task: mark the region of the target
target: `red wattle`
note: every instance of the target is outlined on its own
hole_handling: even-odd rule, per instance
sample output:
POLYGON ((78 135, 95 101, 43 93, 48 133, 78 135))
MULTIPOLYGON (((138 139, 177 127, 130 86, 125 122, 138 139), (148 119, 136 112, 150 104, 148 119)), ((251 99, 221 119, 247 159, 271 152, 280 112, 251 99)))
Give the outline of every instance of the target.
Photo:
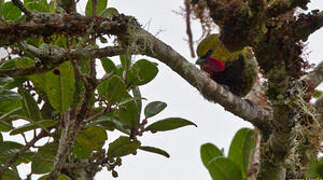
POLYGON ((225 70, 225 64, 223 64, 223 62, 219 59, 212 57, 208 57, 207 60, 208 70, 206 71, 217 72, 221 72, 225 70))

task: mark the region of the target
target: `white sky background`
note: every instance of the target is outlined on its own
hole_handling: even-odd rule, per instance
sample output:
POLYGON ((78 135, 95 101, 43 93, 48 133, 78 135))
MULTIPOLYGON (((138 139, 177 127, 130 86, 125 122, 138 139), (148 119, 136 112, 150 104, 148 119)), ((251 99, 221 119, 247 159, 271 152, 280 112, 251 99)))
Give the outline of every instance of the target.
MULTIPOLYGON (((225 150, 226 155, 227 154, 230 142, 236 131, 243 127, 252 127, 249 123, 245 122, 241 119, 226 111, 220 106, 209 102, 202 97, 197 90, 190 85, 178 75, 165 65, 156 60, 145 57, 148 59, 158 63, 159 72, 156 78, 150 83, 141 87, 141 92, 143 96, 149 100, 145 103, 158 100, 166 102, 168 106, 162 113, 150 119, 150 123, 166 117, 181 117, 195 122, 198 126, 197 128, 190 126, 167 132, 154 134, 146 133, 139 139, 143 145, 155 146, 166 150, 171 156, 169 159, 150 153, 139 151, 136 156, 132 155, 122 158, 123 166, 115 168, 119 174, 118 180, 210 180, 211 178, 200 160, 200 147, 202 143, 210 142, 225 150)), ((187 39, 184 18, 174 13, 173 11, 179 11, 183 4, 184 0, 110 0, 107 6, 117 8, 119 12, 128 15, 135 16, 142 25, 149 24, 146 28, 153 34, 162 31, 158 36, 159 38, 181 54, 191 62, 194 63, 196 59, 191 58, 187 42, 183 39, 187 39)), ((322 43, 323 41, 323 28, 312 35, 308 40, 309 57, 310 63, 317 63, 323 59, 322 43)), ((199 38, 201 33, 200 24, 196 21, 192 21, 192 25, 193 35, 195 40, 199 38)), ((95 180, 113 179, 110 172, 105 169, 101 173, 97 174, 95 180)), ((323 1, 317 0, 311 0, 310 9, 323 9, 323 1)), ((108 144, 117 138, 120 134, 115 131, 108 134, 108 144)), ((24 168, 29 166, 23 165, 19 170, 20 174, 24 176, 30 171, 24 168)), ((83 3, 78 5, 78 9, 84 10, 85 4, 83 3)), ((8 135, 3 138, 9 140, 8 135)), ((136 59, 142 58, 137 55, 136 59)))
MULTIPOLYGON (((196 123, 199 128, 190 127, 186 127, 165 133, 147 134, 140 138, 142 144, 160 147, 170 153, 170 158, 168 159, 144 152, 138 151, 137 156, 132 155, 123 159, 123 166, 117 169, 120 180, 154 180, 204 180, 211 179, 207 171, 204 167, 200 159, 200 145, 207 142, 211 142, 221 148, 223 147, 227 153, 232 138, 237 130, 243 127, 252 127, 249 123, 245 122, 241 119, 226 111, 220 106, 209 102, 202 97, 197 90, 190 85, 178 75, 165 65, 156 60, 150 59, 159 64, 159 72, 156 79, 147 85, 141 87, 142 95, 150 101, 160 100, 168 103, 168 106, 161 114, 151 119, 151 122, 163 118, 174 116, 186 118, 196 123)), ((184 18, 171 11, 180 11, 180 7, 183 7, 183 0, 165 0, 161 1, 153 0, 110 0, 108 6, 117 8, 120 13, 135 16, 140 23, 144 25, 149 23, 148 30, 153 34, 163 30, 157 37, 163 41, 180 53, 192 63, 197 59, 191 58, 187 42, 183 39, 187 39, 184 18)), ((311 36, 309 40, 308 48, 311 52, 309 56, 310 62, 317 63, 323 59, 322 45, 323 39, 323 28, 311 36)), ((194 38, 198 39, 201 33, 200 24, 196 21, 192 21, 192 29, 194 38)), ((323 9, 323 2, 319 0, 313 0, 309 9, 323 9)), ((104 172, 96 176, 96 180, 108 179, 112 176, 104 172)))

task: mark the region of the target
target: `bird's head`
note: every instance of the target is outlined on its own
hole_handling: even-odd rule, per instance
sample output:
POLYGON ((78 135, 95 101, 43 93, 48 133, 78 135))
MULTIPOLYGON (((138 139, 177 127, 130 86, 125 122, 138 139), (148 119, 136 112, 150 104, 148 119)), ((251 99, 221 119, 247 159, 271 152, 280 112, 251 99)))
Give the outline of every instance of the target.
POLYGON ((225 70, 225 64, 229 58, 230 54, 229 52, 224 46, 219 38, 219 34, 211 34, 204 39, 200 42, 197 48, 197 54, 199 58, 196 62, 196 64, 200 65, 202 70, 203 70, 211 74, 215 72, 221 72, 225 70))
POLYGON ((209 49, 211 50, 207 51, 206 55, 203 56, 199 58, 196 62, 196 64, 200 65, 202 70, 203 70, 211 74, 212 73, 217 72, 221 72, 225 70, 225 65, 220 59, 211 56, 213 52, 213 49, 209 49))

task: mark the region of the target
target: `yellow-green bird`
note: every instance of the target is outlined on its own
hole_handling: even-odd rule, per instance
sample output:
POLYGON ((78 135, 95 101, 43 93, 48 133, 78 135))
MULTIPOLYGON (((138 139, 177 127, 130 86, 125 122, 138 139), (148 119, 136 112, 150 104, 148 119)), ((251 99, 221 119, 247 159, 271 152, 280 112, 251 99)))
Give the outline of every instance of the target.
POLYGON ((199 58, 196 62, 196 64, 200 65, 202 70, 208 73, 212 79, 218 83, 228 87, 231 92, 236 95, 242 97, 248 94, 252 88, 256 80, 257 74, 257 63, 251 50, 248 46, 243 49, 238 51, 231 52, 226 48, 224 46, 219 38, 218 34, 210 35, 200 42, 197 49, 197 54, 199 58))

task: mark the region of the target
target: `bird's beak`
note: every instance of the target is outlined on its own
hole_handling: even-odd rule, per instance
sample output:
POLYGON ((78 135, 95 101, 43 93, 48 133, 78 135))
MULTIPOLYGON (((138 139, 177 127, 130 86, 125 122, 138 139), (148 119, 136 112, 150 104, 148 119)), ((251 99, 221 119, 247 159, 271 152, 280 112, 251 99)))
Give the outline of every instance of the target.
POLYGON ((206 63, 206 58, 201 58, 197 59, 197 61, 195 63, 195 64, 200 65, 202 65, 206 63))

